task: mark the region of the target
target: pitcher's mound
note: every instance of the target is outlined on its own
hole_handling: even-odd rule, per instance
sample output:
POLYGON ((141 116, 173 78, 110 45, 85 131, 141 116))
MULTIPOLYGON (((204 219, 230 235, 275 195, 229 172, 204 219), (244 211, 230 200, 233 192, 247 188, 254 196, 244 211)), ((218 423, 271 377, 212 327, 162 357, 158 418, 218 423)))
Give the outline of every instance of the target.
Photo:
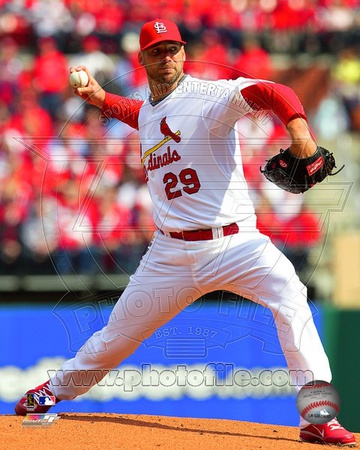
MULTIPOLYGON (((6 415, 0 416, 0 437, 2 450, 26 450, 33 447, 39 450, 160 450, 237 450, 277 450, 281 449, 288 450, 317 450, 318 446, 303 443, 299 441, 299 430, 295 427, 278 426, 228 420, 183 418, 159 416, 104 414, 87 414, 59 413, 60 418, 49 427, 26 427, 22 425, 24 417, 6 415)), ((356 434, 357 440, 360 441, 360 434, 356 434)))

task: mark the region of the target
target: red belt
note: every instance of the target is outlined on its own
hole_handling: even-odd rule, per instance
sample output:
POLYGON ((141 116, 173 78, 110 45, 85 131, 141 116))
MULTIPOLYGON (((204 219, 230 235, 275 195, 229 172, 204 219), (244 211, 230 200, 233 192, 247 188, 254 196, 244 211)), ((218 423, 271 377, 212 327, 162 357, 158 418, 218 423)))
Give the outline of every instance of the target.
MULTIPOLYGON (((225 236, 236 234, 239 232, 239 226, 235 223, 230 224, 219 228, 198 230, 194 230, 177 232, 171 232, 167 234, 173 238, 188 241, 212 240, 220 237, 225 236)), ((166 234, 161 229, 160 231, 162 234, 166 234)))

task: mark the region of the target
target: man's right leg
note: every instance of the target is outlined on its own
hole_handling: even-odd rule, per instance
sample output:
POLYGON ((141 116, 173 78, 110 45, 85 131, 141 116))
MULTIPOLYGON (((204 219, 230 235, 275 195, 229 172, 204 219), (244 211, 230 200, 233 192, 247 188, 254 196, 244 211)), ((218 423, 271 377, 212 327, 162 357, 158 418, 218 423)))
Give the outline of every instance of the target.
MULTIPOLYGON (((201 295, 199 291, 192 287, 184 288, 185 280, 175 279, 168 277, 166 284, 164 278, 156 284, 163 287, 156 288, 152 285, 148 288, 143 282, 139 283, 136 278, 131 281, 112 311, 108 324, 101 330, 97 332, 90 338, 73 358, 65 362, 61 368, 51 379, 52 390, 58 399, 71 399, 86 392, 97 383, 111 370, 116 367, 134 352, 145 339, 149 337, 160 327, 169 321, 193 301, 201 295)), ((185 283, 189 284, 188 278, 185 283)))
MULTIPOLYGON (((46 389, 55 396, 57 401, 64 400, 70 400, 86 392, 97 383, 110 371, 116 367, 136 350, 143 341, 203 294, 194 286, 188 263, 187 255, 182 241, 170 240, 176 248, 167 250, 173 255, 173 259, 170 263, 165 255, 162 245, 152 245, 151 250, 151 257, 144 257, 137 271, 131 278, 128 285, 113 309, 107 325, 99 331, 93 334, 73 358, 66 361, 63 365, 49 381, 37 388, 46 389)), ((26 393, 19 402, 14 411, 18 414, 26 414, 26 393)), ((46 412, 38 408, 35 412, 46 412)))

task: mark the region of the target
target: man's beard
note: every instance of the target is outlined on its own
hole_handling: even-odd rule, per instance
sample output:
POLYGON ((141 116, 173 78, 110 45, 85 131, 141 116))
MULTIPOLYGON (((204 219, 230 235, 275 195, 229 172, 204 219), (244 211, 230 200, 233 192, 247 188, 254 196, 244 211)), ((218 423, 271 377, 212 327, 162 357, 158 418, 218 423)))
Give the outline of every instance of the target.
POLYGON ((167 78, 167 75, 165 74, 160 75, 160 73, 154 80, 155 82, 159 84, 162 84, 170 86, 176 82, 180 77, 180 72, 176 72, 171 78, 167 78))
MULTIPOLYGON (((170 86, 178 81, 181 75, 181 70, 177 70, 176 71, 176 67, 174 75, 170 78, 166 78, 169 76, 166 74, 159 74, 157 71, 154 75, 150 73, 150 77, 155 84, 161 84, 168 85, 170 86)), ((161 65, 160 68, 161 70, 162 68, 166 69, 166 65, 161 65)))
POLYGON ((162 96, 167 94, 180 78, 181 74, 180 72, 176 72, 170 79, 163 76, 156 76, 158 77, 151 79, 153 80, 152 87, 152 92, 153 96, 162 96))

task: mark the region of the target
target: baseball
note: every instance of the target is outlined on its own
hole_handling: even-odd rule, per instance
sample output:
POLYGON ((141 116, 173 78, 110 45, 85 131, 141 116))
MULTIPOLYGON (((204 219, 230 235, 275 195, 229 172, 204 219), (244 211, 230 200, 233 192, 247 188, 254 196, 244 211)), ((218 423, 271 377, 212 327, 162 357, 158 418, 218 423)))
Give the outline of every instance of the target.
POLYGON ((87 86, 89 79, 87 73, 83 70, 79 70, 81 71, 75 71, 70 74, 69 81, 72 87, 75 88, 83 87, 87 86))
POLYGON ((303 386, 298 393, 296 405, 299 412, 302 417, 309 422, 315 424, 324 424, 335 418, 340 409, 340 398, 336 389, 329 382, 318 380, 317 381, 313 381, 303 386))

